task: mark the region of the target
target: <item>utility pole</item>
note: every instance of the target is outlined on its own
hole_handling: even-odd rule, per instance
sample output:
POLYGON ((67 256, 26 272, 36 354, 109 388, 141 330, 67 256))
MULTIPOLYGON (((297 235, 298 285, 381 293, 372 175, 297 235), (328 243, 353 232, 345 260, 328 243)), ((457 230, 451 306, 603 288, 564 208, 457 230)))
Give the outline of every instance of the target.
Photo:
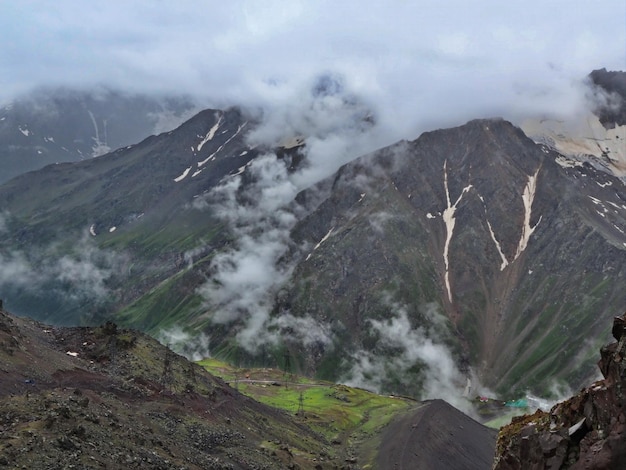
POLYGON ((291 356, 289 351, 284 352, 284 377, 288 376, 286 375, 291 375, 292 371, 291 362, 291 356))
POLYGON ((167 343, 165 352, 164 365, 161 378, 161 385, 169 391, 171 391, 172 378, 171 361, 171 351, 167 343))
POLYGON ((297 416, 304 417, 303 395, 303 394, 302 390, 301 392, 300 390, 298 409, 296 413, 297 416))
POLYGON ((116 333, 111 335, 109 342, 109 365, 112 377, 117 375, 116 355, 117 357, 117 338, 116 333))

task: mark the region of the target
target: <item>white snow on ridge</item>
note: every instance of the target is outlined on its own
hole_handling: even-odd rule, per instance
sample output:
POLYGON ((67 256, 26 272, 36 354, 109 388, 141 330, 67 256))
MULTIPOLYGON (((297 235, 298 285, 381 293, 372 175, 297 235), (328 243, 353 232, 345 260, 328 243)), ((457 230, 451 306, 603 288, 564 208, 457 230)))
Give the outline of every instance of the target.
POLYGON ((209 161, 213 159, 214 159, 215 155, 221 151, 228 143, 234 139, 247 124, 247 122, 245 122, 241 125, 240 125, 234 135, 232 136, 223 144, 212 154, 210 155, 205 159, 201 161, 197 162, 198 168, 202 167, 204 165, 209 161))
POLYGON ((113 233, 117 228, 118 227, 114 226, 109 229, 109 233, 113 233))
POLYGON ((21 126, 18 126, 19 131, 25 136, 27 137, 30 136, 31 132, 26 128, 23 129, 21 126))
POLYGON ((236 176, 241 174, 245 171, 246 165, 239 167, 237 172, 229 176, 236 176))
MULTIPOLYGON (((540 217, 537 223, 534 227, 530 227, 531 211, 536 189, 536 182, 539 169, 533 175, 528 177, 528 181, 525 187, 522 197, 525 211, 522 231, 516 252, 511 262, 509 262, 494 232, 487 215, 486 205, 485 208, 485 215, 490 235, 497 249, 501 259, 500 271, 503 271, 507 266, 515 261, 527 247, 530 237, 541 221, 542 217, 540 217)), ((479 197, 484 204, 484 200, 480 194, 479 197)))
POLYGON ((189 173, 192 168, 192 166, 191 166, 184 170, 184 171, 181 175, 175 178, 174 179, 175 182, 179 182, 183 180, 189 173))
POLYGON ((95 228, 95 224, 92 224, 89 229, 90 234, 95 237, 96 235, 95 228))
POLYGON ((573 160, 568 159, 563 156, 560 156, 556 157, 555 162, 564 168, 572 168, 579 167, 583 165, 583 163, 579 161, 573 160))
MULTIPOLYGON (((212 140, 216 132, 219 128, 222 121, 223 116, 219 114, 219 117, 216 123, 209 131, 204 138, 197 147, 197 151, 199 152, 202 148, 208 141, 212 140)), ((217 112, 216 115, 217 117, 217 112)))
POLYGON ((306 261, 308 261, 312 255, 312 253, 316 250, 330 237, 333 232, 335 228, 336 227, 332 227, 326 235, 317 243, 313 249, 307 256, 305 260, 306 261))
POLYGON ((334 230, 334 227, 332 227, 329 231, 316 245, 313 249, 314 252, 317 249, 330 237, 334 230))
MULTIPOLYGON (((617 209, 621 209, 623 207, 621 207, 617 204, 613 202, 609 201, 607 201, 608 203, 609 204, 613 206, 613 207, 617 209)), ((616 213, 618 212, 616 211, 615 211, 616 213)))

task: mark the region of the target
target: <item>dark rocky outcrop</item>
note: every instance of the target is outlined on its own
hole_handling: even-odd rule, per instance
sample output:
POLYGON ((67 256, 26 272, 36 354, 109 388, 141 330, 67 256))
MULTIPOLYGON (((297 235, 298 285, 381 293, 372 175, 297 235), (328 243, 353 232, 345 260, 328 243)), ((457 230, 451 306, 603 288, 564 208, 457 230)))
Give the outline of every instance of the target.
POLYGON ((617 341, 603 347, 598 365, 604 377, 568 400, 556 405, 548 412, 538 411, 532 415, 515 418, 509 426, 503 427, 499 434, 494 470, 533 469, 610 469, 626 468, 626 313, 620 317, 615 317, 612 332, 617 341))
POLYGON ((608 71, 604 68, 592 71, 589 76, 593 84, 601 89, 610 96, 609 103, 599 103, 595 110, 605 128, 612 128, 616 125, 622 125, 626 124, 626 72, 620 71, 608 71))

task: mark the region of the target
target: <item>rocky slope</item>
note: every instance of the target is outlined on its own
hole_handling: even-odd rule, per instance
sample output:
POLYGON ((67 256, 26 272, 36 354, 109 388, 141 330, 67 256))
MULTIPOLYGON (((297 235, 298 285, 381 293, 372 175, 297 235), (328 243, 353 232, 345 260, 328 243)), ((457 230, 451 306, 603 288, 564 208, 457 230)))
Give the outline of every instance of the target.
MULTIPOLYGON (((277 310, 303 317, 311 316, 334 331, 337 347, 318 352, 318 368, 327 371, 340 369, 337 351, 374 358, 390 355, 409 363, 403 372, 417 373, 407 341, 415 343, 419 331, 429 331, 442 313, 444 327, 432 334, 465 357, 488 385, 503 393, 532 388, 555 378, 577 386, 593 371, 591 354, 579 347, 602 335, 606 318, 623 306, 623 292, 610 286, 623 285, 626 274, 626 194, 622 181, 586 165, 564 168, 558 163, 566 157, 530 140, 519 130, 504 120, 479 120, 457 128, 426 133, 414 141, 400 143, 347 164, 327 183, 324 201, 294 228, 293 237, 306 246, 277 310), (405 334, 390 336, 402 324, 405 334)), ((325 190, 322 185, 300 195, 303 199, 325 190)), ((397 377, 387 377, 399 387, 397 377)))
MULTIPOLYGON (((329 443, 284 412, 260 404, 240 394, 220 380, 146 336, 134 331, 118 329, 111 323, 95 328, 56 328, 12 316, 2 310, 0 319, 0 468, 64 468, 68 461, 80 468, 220 469, 235 468, 312 468, 323 460, 329 443)), ((323 463, 320 468, 334 468, 323 463)))
POLYGON ((616 341, 603 347, 598 365, 604 378, 583 389, 579 394, 555 406, 548 412, 538 411, 532 415, 515 418, 511 424, 501 429, 498 440, 494 470, 517 469, 615 469, 626 467, 626 448, 624 437, 626 430, 626 397, 624 393, 626 386, 626 314, 614 319, 612 333, 616 341))
MULTIPOLYGON (((391 404, 384 410, 384 401, 376 400, 376 420, 390 425, 381 427, 366 411, 361 423, 351 422, 354 418, 352 407, 363 406, 335 390, 324 399, 333 402, 338 411, 328 417, 307 399, 306 412, 298 415, 256 402, 144 334, 120 328, 110 322, 94 328, 52 327, 27 319, 12 316, 0 307, 0 468, 48 469, 52 468, 169 469, 347 469, 365 468, 379 462, 379 468, 385 468, 399 455, 400 468, 432 468, 432 462, 446 462, 446 468, 488 469, 495 443, 495 433, 441 401, 418 404, 407 399, 408 406, 398 406, 399 399, 385 398, 391 404), (346 421, 360 432, 358 436, 340 432, 346 421), (397 443, 402 443, 403 452, 395 452, 397 443)), ((271 381, 256 387, 288 390, 293 384, 271 381)))
MULTIPOLYGON (((230 175, 238 172, 259 152, 246 147, 241 131, 246 125, 246 120, 238 110, 221 111, 205 110, 172 132, 150 137, 136 146, 120 149, 101 158, 49 166, 42 170, 17 177, 0 187, 0 255, 5 266, 0 281, 6 303, 14 311, 57 324, 76 324, 81 321, 90 321, 102 311, 109 312, 119 304, 126 305, 168 277, 180 274, 189 261, 183 253, 198 246, 201 240, 205 245, 225 243, 224 226, 210 211, 193 210, 194 199, 230 175)), ((134 325, 146 329, 163 319, 163 315, 152 318, 134 318, 134 325)), ((210 246, 195 251, 197 257, 204 257, 213 250, 210 246)))
POLYGON ((497 431, 479 425, 472 419, 464 415, 443 400, 428 401, 414 412, 405 414, 392 423, 384 434, 377 462, 377 468, 381 470, 397 470, 406 469, 423 470, 436 469, 459 470, 477 470, 491 467, 494 449, 494 436, 497 431))

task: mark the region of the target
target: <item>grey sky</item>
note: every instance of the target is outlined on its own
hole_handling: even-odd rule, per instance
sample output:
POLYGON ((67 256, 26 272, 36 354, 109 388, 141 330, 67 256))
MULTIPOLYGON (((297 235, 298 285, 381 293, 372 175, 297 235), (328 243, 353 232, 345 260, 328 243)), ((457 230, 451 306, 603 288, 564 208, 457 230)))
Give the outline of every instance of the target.
POLYGON ((414 129, 456 123, 470 118, 497 115, 508 117, 527 112, 572 111, 579 105, 575 82, 595 68, 626 69, 626 3, 622 0, 517 1, 485 0, 369 1, 289 0, 243 1, 162 1, 148 0, 93 2, 76 1, 0 1, 0 103, 39 85, 86 86, 97 83, 135 91, 162 91, 201 95, 207 104, 218 106, 243 103, 269 107, 289 103, 308 87, 317 74, 332 73, 342 78, 350 92, 363 98, 399 137, 414 138, 414 129))

